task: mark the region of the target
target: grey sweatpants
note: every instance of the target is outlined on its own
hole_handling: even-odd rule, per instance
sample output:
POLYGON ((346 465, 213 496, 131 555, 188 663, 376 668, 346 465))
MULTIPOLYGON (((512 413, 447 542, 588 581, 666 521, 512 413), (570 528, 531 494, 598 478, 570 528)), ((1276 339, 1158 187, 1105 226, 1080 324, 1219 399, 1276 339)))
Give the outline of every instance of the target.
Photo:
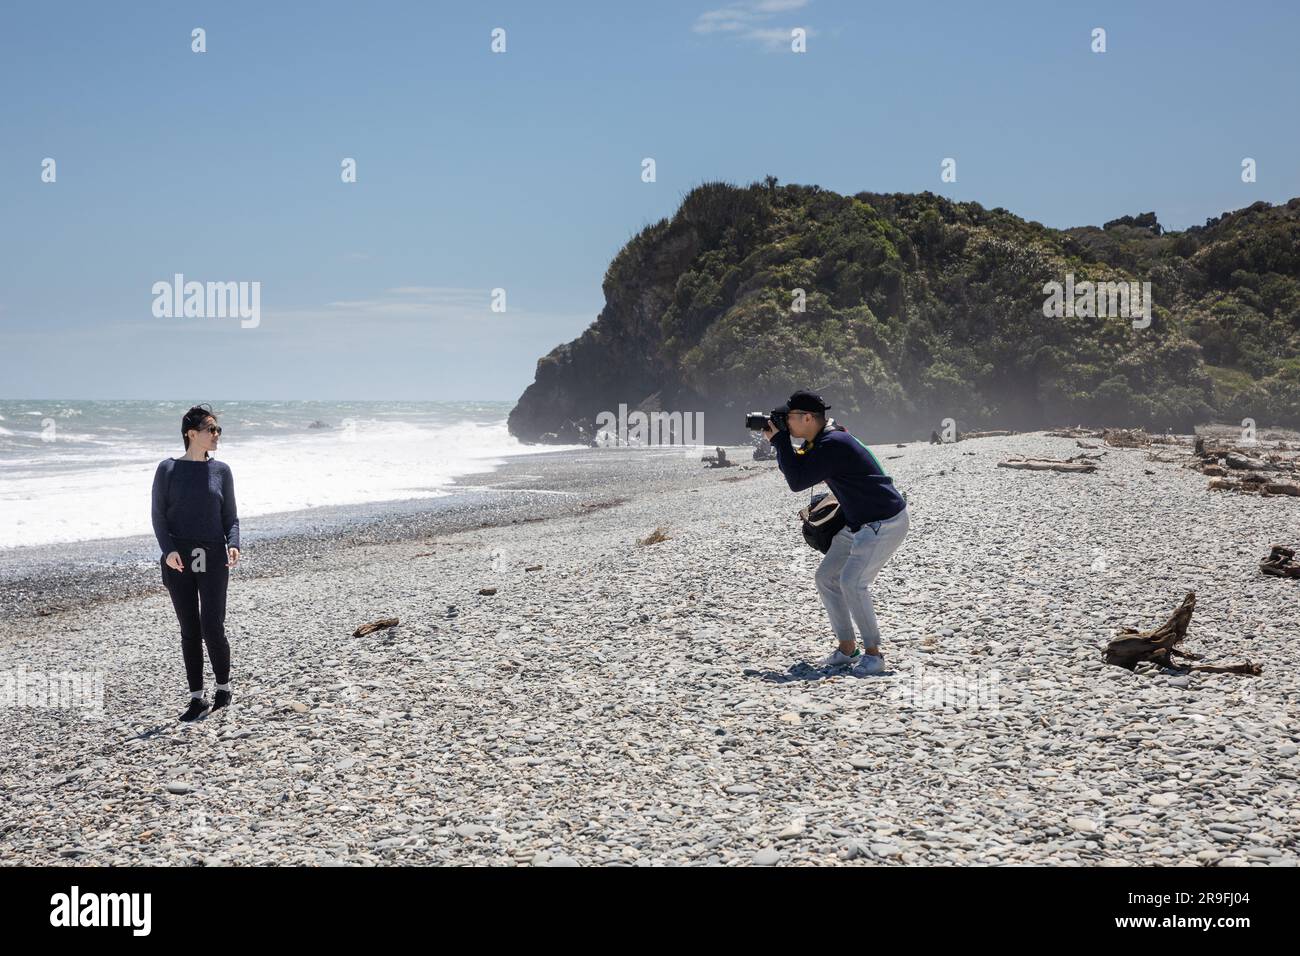
POLYGON ((842 642, 855 641, 854 623, 866 648, 878 648, 880 638, 878 625, 869 588, 881 568, 902 542, 909 527, 908 509, 904 507, 902 511, 890 519, 864 524, 856 534, 843 527, 835 536, 830 548, 816 572, 816 585, 829 617, 836 638, 842 642))

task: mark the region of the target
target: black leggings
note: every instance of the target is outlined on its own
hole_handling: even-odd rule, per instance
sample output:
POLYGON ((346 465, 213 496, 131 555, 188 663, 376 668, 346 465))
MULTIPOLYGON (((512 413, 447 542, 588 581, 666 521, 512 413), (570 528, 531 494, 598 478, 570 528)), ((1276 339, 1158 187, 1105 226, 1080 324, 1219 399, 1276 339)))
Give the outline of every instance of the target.
POLYGON ((181 628, 183 657, 190 692, 201 691, 204 685, 202 645, 206 643, 217 684, 228 683, 230 675, 230 647, 225 635, 224 623, 229 572, 225 544, 174 540, 185 569, 182 573, 166 565, 166 555, 162 559, 163 581, 169 592, 181 628), (195 571, 196 549, 203 552, 203 571, 195 571))

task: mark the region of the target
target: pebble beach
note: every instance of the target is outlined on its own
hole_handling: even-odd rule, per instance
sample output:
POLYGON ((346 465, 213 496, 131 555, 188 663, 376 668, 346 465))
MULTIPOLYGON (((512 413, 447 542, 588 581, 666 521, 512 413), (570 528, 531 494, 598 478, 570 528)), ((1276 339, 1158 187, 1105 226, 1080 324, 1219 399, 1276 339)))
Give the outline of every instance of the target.
POLYGON ((154 567, 123 570, 110 594, 70 568, 52 589, 12 588, 0 625, 0 672, 94 672, 102 678, 103 709, 0 706, 0 863, 11 865, 1044 865, 1294 866, 1300 857, 1300 648, 1300 581, 1262 576, 1257 564, 1275 542, 1296 547, 1300 521, 1296 499, 1208 492, 1205 476, 1134 448, 1106 448, 1093 475, 998 469, 1009 455, 1066 458, 1078 452, 1074 440, 1035 433, 935 444, 872 446, 910 503, 911 533, 874 584, 887 673, 868 677, 817 669, 834 644, 812 580, 819 556, 802 542, 795 515, 808 496, 790 492, 773 462, 751 462, 748 448, 730 449, 735 468, 705 469, 695 454, 596 449, 511 463, 449 514, 391 511, 247 551, 230 585, 227 627, 233 650, 234 706, 188 726, 175 721, 186 700, 176 620, 154 567), (1198 600, 1184 647, 1213 663, 1257 662, 1262 676, 1119 669, 1102 663, 1102 648, 1124 625, 1144 630, 1162 624, 1191 590, 1198 600), (392 616, 399 625, 354 638, 358 625, 392 616))

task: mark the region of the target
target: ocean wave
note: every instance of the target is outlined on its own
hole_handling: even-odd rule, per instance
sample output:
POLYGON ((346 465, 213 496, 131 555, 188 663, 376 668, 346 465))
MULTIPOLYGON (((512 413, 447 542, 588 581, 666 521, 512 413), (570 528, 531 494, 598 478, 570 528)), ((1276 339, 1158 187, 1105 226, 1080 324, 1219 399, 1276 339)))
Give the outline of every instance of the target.
MULTIPOLYGON (((52 446, 57 446, 63 444, 80 444, 104 447, 115 447, 118 443, 117 439, 86 433, 68 432, 56 426, 54 433, 56 437, 54 441, 47 443, 52 446)), ((32 438, 40 439, 40 432, 29 432, 32 438)))
MULTIPOLYGON (((238 482, 241 519, 322 506, 345 506, 444 495, 449 484, 465 474, 492 472, 507 456, 562 450, 559 446, 524 446, 509 434, 504 416, 487 422, 466 417, 447 422, 386 420, 369 416, 355 418, 350 429, 307 430, 300 424, 224 442, 216 457, 230 464, 238 482)), ((30 444, 6 464, 6 482, 0 498, 0 547, 149 534, 148 491, 158 460, 180 454, 158 436, 56 447, 38 452, 30 444)))

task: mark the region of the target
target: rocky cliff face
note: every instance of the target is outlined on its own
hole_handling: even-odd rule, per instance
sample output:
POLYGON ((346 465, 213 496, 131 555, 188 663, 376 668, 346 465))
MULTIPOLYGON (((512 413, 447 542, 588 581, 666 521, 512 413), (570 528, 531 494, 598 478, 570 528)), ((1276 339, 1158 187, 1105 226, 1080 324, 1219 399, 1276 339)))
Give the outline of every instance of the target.
POLYGON ((809 186, 779 186, 772 179, 743 188, 714 182, 691 191, 675 215, 646 228, 618 253, 604 277, 605 308, 582 336, 545 356, 509 419, 510 432, 524 441, 575 442, 592 438, 600 413, 639 409, 704 413, 706 442, 734 442, 743 436, 743 412, 769 409, 797 387, 815 387, 863 437, 924 436, 950 417, 964 430, 991 425, 1024 428, 1083 421, 1184 429, 1209 418, 1253 417, 1259 424, 1300 424, 1300 199, 1279 207, 1260 203, 1183 232, 1164 232, 1152 212, 1113 220, 1104 226, 1056 230, 972 203, 954 203, 928 193, 842 196, 809 186), (1060 316, 1044 316, 1045 284, 1067 282, 1076 293, 1092 282, 1149 282, 1154 305, 1149 321, 1093 313, 1084 300, 1060 316))

